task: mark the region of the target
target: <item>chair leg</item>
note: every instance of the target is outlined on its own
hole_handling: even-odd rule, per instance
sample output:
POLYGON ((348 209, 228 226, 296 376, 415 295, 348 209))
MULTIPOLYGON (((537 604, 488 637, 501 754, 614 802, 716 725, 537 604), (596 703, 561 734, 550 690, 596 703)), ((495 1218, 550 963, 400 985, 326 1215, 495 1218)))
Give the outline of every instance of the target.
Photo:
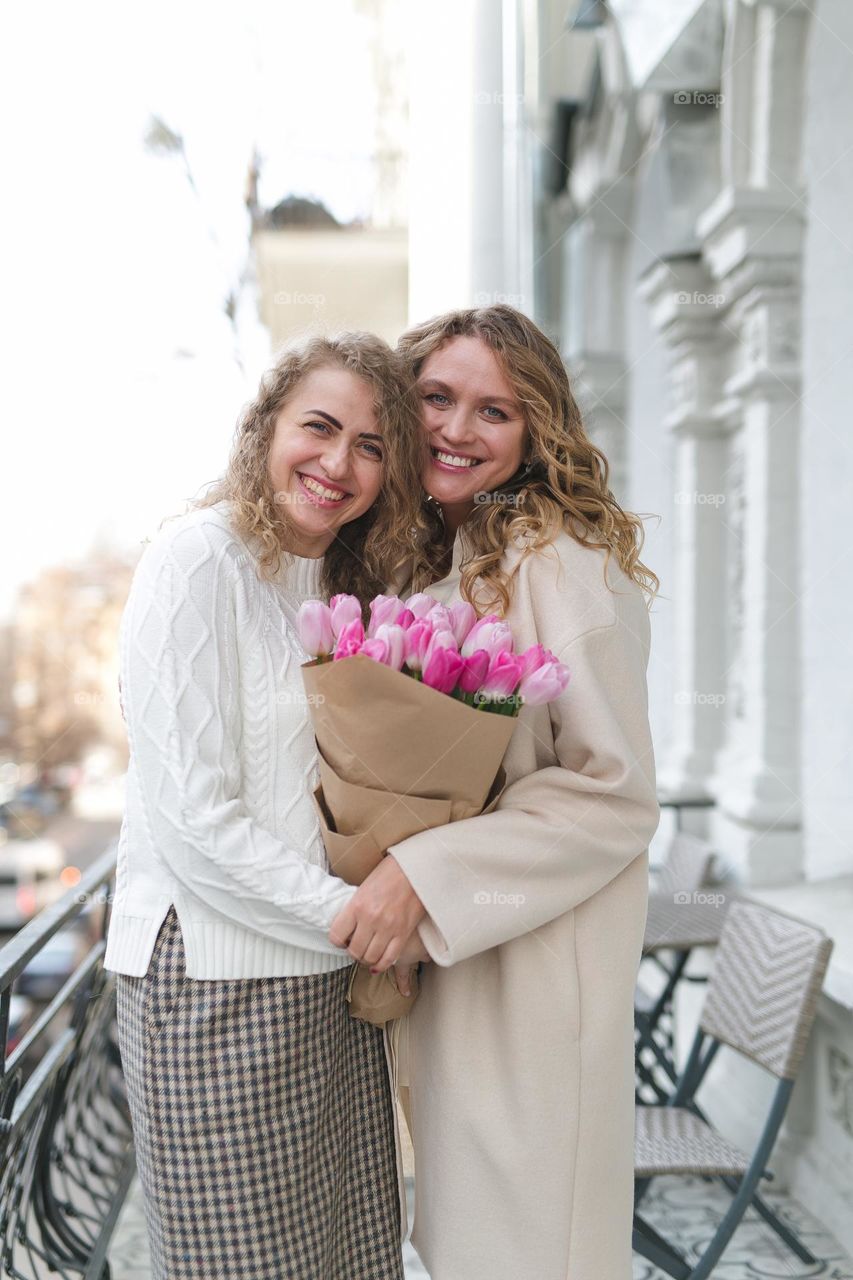
POLYGON ((635 1211, 645 1196, 652 1181, 652 1177, 636 1178, 634 1185, 634 1205, 635 1211))
POLYGON ((635 1028, 638 1038, 637 1052, 648 1049, 655 1061, 662 1069, 673 1084, 677 1083, 677 1072, 673 1061, 665 1047, 659 1044, 655 1037, 655 1030, 660 1030, 660 1024, 655 1028, 645 1016, 635 1013, 635 1028))
POLYGON ((708 1280, 753 1198, 786 1110, 793 1082, 780 1079, 771 1108, 748 1170, 740 1179, 737 1191, 714 1236, 703 1255, 690 1275, 690 1280, 708 1280))
MULTIPOLYGON (((760 1215, 797 1257, 806 1264, 814 1265, 819 1261, 800 1240, 798 1236, 785 1224, 778 1217, 757 1191, 752 1198, 752 1204, 760 1215)), ((734 1177, 725 1176, 721 1179, 731 1191, 736 1191, 739 1185, 739 1180, 734 1177)))
POLYGON ((671 1066, 662 1062, 660 1049, 649 1032, 639 1021, 635 1019, 635 1075, 639 1078, 636 1082, 635 1093, 637 1102, 641 1104, 655 1105, 665 1103, 672 1094, 659 1084, 654 1075, 659 1065, 664 1068, 667 1075, 674 1082, 675 1078, 671 1066), (655 1101, 648 1103, 640 1091, 644 1085, 651 1092, 655 1101), (649 1050, 653 1058, 648 1065, 643 1059, 643 1050, 649 1050))
POLYGON ((648 1222, 635 1213, 632 1246, 634 1251, 665 1272, 675 1280, 689 1280, 690 1268, 685 1258, 654 1230, 648 1222))

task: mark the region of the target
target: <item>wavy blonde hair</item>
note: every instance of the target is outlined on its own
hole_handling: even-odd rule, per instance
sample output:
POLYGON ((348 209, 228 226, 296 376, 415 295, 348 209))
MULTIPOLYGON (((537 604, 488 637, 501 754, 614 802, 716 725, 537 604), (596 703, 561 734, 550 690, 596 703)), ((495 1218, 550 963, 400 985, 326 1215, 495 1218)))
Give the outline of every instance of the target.
MULTIPOLYGON (((528 434, 529 472, 518 472, 501 497, 502 485, 493 491, 495 501, 480 500, 463 525, 464 543, 460 591, 478 610, 497 606, 505 613, 510 604, 512 582, 521 561, 508 573, 502 565, 506 545, 522 536, 528 539, 521 559, 550 543, 560 527, 583 545, 606 549, 604 573, 614 552, 623 571, 649 594, 649 607, 661 587, 658 577, 638 559, 646 535, 640 515, 623 510, 608 487, 609 463, 603 452, 588 438, 559 350, 529 318, 511 306, 501 305, 446 313, 407 330, 396 345, 414 385, 428 357, 450 339, 461 336, 478 338, 493 351, 523 408, 528 434)), ((430 533, 416 555, 414 582, 416 591, 434 581, 446 549, 443 522, 436 503, 426 502, 424 516, 430 523, 430 533)))
POLYGON ((291 527, 281 503, 277 502, 267 463, 278 413, 306 375, 322 367, 344 368, 371 386, 377 417, 384 442, 383 481, 378 498, 367 511, 338 530, 323 559, 321 586, 330 596, 347 590, 365 603, 384 590, 400 566, 411 561, 413 548, 424 543, 429 525, 420 500, 422 453, 417 401, 410 380, 404 377, 399 358, 381 338, 367 332, 349 332, 331 336, 314 334, 288 346, 262 378, 257 396, 242 412, 225 473, 191 508, 206 507, 225 499, 231 503, 230 520, 235 531, 253 548, 260 577, 269 579, 279 571, 291 527))

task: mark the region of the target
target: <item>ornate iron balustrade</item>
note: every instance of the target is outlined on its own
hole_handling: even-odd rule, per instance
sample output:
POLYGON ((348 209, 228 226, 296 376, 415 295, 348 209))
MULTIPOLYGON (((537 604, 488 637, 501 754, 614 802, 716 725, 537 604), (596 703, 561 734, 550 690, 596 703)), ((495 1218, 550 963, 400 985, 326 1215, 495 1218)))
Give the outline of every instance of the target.
POLYGON ((102 964, 116 861, 116 846, 110 847, 63 898, 33 919, 0 950, 0 1030, 4 1050, 0 1086, 0 1279, 31 1280, 60 1276, 63 1280, 110 1280, 106 1253, 115 1223, 135 1171, 132 1132, 115 1029, 115 983, 102 964), (90 925, 89 948, 58 992, 44 1008, 11 1054, 6 1057, 12 984, 53 935, 82 915, 87 906, 90 925))

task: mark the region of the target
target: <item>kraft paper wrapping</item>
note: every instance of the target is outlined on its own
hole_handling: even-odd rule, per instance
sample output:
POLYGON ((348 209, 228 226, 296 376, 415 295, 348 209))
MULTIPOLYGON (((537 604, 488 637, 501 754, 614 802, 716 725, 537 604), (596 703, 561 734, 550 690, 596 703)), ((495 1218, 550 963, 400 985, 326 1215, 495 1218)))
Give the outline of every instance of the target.
MULTIPOLYGON (((338 661, 303 665, 302 672, 319 753, 320 784, 314 794, 331 870, 351 884, 360 884, 378 864, 388 847, 418 832, 485 812, 496 806, 505 781, 501 764, 517 719, 475 709, 367 657, 358 655, 338 661)), ((407 999, 397 989, 393 972, 373 976, 365 966, 354 966, 349 995, 351 1014, 379 1025, 408 1012, 417 996, 417 986, 407 999)))

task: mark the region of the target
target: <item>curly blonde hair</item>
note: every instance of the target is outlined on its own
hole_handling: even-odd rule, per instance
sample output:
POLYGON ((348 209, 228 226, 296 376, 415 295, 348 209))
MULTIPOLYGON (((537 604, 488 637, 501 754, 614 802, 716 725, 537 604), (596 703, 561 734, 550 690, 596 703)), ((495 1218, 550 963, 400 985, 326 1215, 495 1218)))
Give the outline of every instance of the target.
POLYGON ((231 503, 230 518, 234 530, 254 549, 259 576, 273 578, 285 557, 290 526, 285 510, 277 500, 267 465, 277 414, 305 376, 324 365, 341 368, 364 380, 373 390, 374 403, 384 442, 383 483, 378 498, 367 511, 338 530, 323 559, 321 587, 330 596, 344 591, 353 593, 364 603, 383 591, 401 565, 410 563, 414 547, 423 543, 429 526, 420 500, 422 456, 417 400, 410 381, 403 376, 400 359, 382 339, 367 332, 350 332, 334 335, 311 335, 288 346, 261 379, 258 394, 241 415, 225 474, 191 507, 206 507, 225 499, 231 503))
MULTIPOLYGON (((608 487, 609 463, 603 452, 588 438, 559 350, 527 316, 507 304, 450 312, 408 329, 396 344, 413 385, 430 355, 453 337, 477 337, 493 351, 523 408, 528 434, 529 467, 492 492, 493 502, 485 494, 463 524, 465 555, 462 562, 460 592, 479 609, 499 607, 504 614, 510 603, 512 582, 520 563, 509 573, 501 566, 508 543, 526 537, 522 558, 547 545, 561 527, 583 545, 606 549, 604 575, 613 552, 624 572, 649 594, 649 607, 660 589, 659 578, 638 559, 646 535, 640 515, 623 510, 608 487)), ((431 531, 416 555, 414 582, 417 591, 436 579, 447 548, 443 522, 438 505, 427 500, 424 513, 431 531)))

